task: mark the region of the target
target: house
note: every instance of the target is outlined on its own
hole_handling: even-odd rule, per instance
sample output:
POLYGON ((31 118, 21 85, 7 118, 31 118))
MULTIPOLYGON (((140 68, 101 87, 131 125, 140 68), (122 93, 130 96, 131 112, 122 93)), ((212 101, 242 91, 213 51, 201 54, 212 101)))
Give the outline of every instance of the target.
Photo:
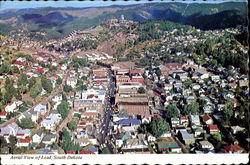
POLYGON ((7 142, 9 143, 9 139, 8 139, 10 135, 16 136, 17 133, 19 128, 17 124, 14 122, 12 123, 7 125, 7 126, 0 128, 0 135, 4 137, 7 142))
POLYGON ((236 145, 228 145, 226 146, 225 146, 220 150, 224 153, 243 153, 244 151, 240 146, 236 145))
POLYGON ((52 130, 53 131, 58 123, 59 123, 61 119, 61 115, 59 114, 50 114, 49 116, 44 119, 41 123, 41 126, 48 130, 52 130))
POLYGON ((42 140, 43 143, 47 145, 54 144, 52 143, 56 142, 57 138, 55 134, 48 134, 50 135, 45 135, 42 140))
POLYGON ((1 111, 0 114, 0 119, 3 120, 7 118, 7 114, 9 114, 5 111, 1 111))
POLYGON ((66 83, 68 85, 72 87, 73 88, 75 88, 77 83, 77 79, 75 78, 67 78, 66 83))
POLYGON ((23 139, 29 136, 30 136, 31 131, 28 129, 18 129, 16 134, 16 138, 19 139, 23 139))
POLYGON ((201 146, 203 150, 207 149, 211 151, 212 150, 214 150, 214 148, 213 144, 206 140, 201 140, 203 141, 199 141, 199 143, 201 146))
POLYGON ((240 133, 238 132, 242 132, 246 129, 245 128, 238 126, 231 126, 230 128, 232 133, 235 134, 240 133))
POLYGON ((12 64, 11 65, 11 66, 15 66, 19 69, 23 69, 25 66, 26 65, 22 62, 17 62, 19 61, 15 62, 12 64))
POLYGON ((52 101, 57 102, 55 103, 62 101, 63 97, 62 99, 62 95, 63 94, 59 93, 55 95, 54 95, 52 99, 52 101))
POLYGON ((181 116, 179 121, 181 122, 179 124, 181 125, 188 126, 189 122, 188 117, 186 116, 181 116))
POLYGON ((34 109, 34 111, 39 112, 39 114, 44 115, 45 114, 47 110, 47 106, 44 104, 38 104, 34 109))
POLYGON ((171 118, 171 123, 172 127, 177 127, 175 126, 179 125, 180 122, 179 118, 171 118))
POLYGON ((205 113, 209 113, 210 114, 214 112, 215 108, 213 105, 205 105, 203 108, 203 112, 205 113))
POLYGON ((136 119, 123 119, 118 121, 117 121, 114 126, 114 129, 117 130, 121 131, 124 132, 122 131, 128 132, 126 131, 131 132, 132 132, 136 130, 139 126, 141 124, 140 120, 136 119))
POLYGON ((181 147, 179 147, 179 145, 175 142, 174 141, 170 142, 166 142, 162 141, 164 142, 158 142, 157 144, 157 148, 159 152, 163 152, 164 151, 176 153, 181 153, 181 147))
POLYGON ((6 106, 5 109, 6 112, 13 112, 17 111, 19 106, 22 105, 23 102, 21 101, 15 101, 11 103, 6 106))
POLYGON ((28 147, 31 142, 31 138, 29 137, 24 138, 26 139, 22 139, 18 140, 17 144, 15 145, 18 147, 28 147))
POLYGON ((40 130, 38 130, 32 137, 32 142, 35 143, 40 143, 42 140, 44 136, 43 132, 40 130))
POLYGON ((208 124, 208 129, 210 134, 215 134, 220 132, 219 127, 218 129, 217 125, 213 124, 208 124))
POLYGON ((180 130, 179 133, 180 134, 183 141, 184 141, 185 145, 193 144, 195 141, 193 134, 189 134, 186 130, 180 130))
POLYGON ((213 124, 213 121, 212 116, 211 118, 208 114, 204 114, 202 117, 202 119, 203 123, 208 124, 213 124))
POLYGON ((200 119, 198 115, 190 115, 189 117, 190 123, 196 125, 200 125, 200 119))
POLYGON ((195 137, 199 136, 203 133, 205 132, 203 128, 199 126, 199 127, 193 128, 192 127, 193 131, 195 137))
POLYGON ((123 151, 121 152, 125 154, 129 153, 140 154, 150 153, 149 148, 148 150, 148 145, 147 141, 138 139, 136 138, 132 138, 134 139, 130 139, 126 140, 121 150, 123 151))
POLYGON ((148 134, 147 139, 148 142, 155 142, 156 140, 156 136, 155 138, 152 134, 148 134))

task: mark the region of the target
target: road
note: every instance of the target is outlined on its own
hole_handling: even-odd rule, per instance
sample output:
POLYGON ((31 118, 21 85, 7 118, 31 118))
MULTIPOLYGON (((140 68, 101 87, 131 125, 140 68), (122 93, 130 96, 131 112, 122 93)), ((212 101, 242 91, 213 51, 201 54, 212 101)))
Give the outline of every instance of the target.
POLYGON ((109 124, 110 124, 110 120, 113 112, 113 106, 111 104, 111 97, 114 96, 115 92, 115 86, 113 77, 115 77, 109 68, 108 76, 109 74, 110 81, 107 90, 105 103, 104 112, 103 121, 100 128, 101 130, 101 134, 99 136, 99 140, 98 138, 100 145, 106 144, 105 145, 107 146, 111 153, 113 153, 113 149, 110 143, 110 140, 108 135, 111 128, 109 124))

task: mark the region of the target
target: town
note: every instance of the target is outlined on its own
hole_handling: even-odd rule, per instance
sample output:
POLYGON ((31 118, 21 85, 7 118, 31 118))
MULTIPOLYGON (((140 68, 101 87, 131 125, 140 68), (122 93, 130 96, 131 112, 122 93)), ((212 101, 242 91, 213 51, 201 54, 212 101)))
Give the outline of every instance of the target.
MULTIPOLYGON (((0 123, 1 154, 137 154, 204 153, 248 153, 249 135, 248 120, 249 92, 248 59, 235 59, 226 53, 247 55, 248 48, 240 44, 227 52, 218 48, 218 52, 214 51, 217 47, 231 41, 222 38, 226 35, 241 33, 238 28, 205 31, 171 23, 159 23, 165 34, 160 36, 155 33, 149 37, 143 34, 148 27, 157 28, 151 22, 139 24, 132 21, 125 20, 123 14, 120 19, 111 19, 99 26, 88 31, 74 31, 68 36, 60 40, 51 40, 46 42, 31 40, 27 36, 17 37, 0 36, 1 49, 0 68, 0 98, 1 104, 0 123), (143 43, 149 47, 135 49, 136 46, 141 47, 139 42, 143 43), (228 66, 233 60, 243 60, 237 63, 228 66), (117 52, 112 49, 114 44, 118 44, 117 52), (148 38, 155 39, 159 41, 160 45, 148 38), (111 34, 105 32, 113 29, 111 34), (128 39, 124 42, 122 38, 128 39), (123 50, 125 54, 120 55, 123 50), (219 53, 224 51, 224 55, 219 53)), ((18 36, 16 31, 12 36, 18 36)))

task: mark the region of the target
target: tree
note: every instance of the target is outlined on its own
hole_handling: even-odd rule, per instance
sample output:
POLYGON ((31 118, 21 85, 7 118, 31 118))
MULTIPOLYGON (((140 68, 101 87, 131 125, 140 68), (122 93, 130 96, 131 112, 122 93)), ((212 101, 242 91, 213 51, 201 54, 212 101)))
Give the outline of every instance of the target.
POLYGON ((144 67, 150 65, 150 62, 148 58, 142 58, 141 60, 140 58, 139 65, 144 67))
POLYGON ((61 83, 62 85, 62 80, 59 76, 56 80, 56 84, 60 85, 61 83))
POLYGON ((72 92, 73 90, 74 89, 70 86, 66 84, 65 86, 64 84, 63 91, 67 93, 69 92, 72 92))
POLYGON ((77 122, 75 120, 71 120, 67 125, 68 127, 71 131, 75 130, 76 126, 77 126, 77 122))
POLYGON ((28 86, 30 90, 33 86, 34 86, 36 82, 36 78, 34 77, 33 77, 29 79, 29 85, 28 86))
POLYGON ((7 143, 4 137, 2 136, 0 136, 0 148, 2 148, 8 145, 7 144, 7 143))
POLYGON ((81 149, 79 145, 74 144, 73 140, 72 142, 72 137, 66 129, 63 129, 62 138, 62 148, 66 151, 79 151, 81 149))
POLYGON ((46 77, 42 77, 41 80, 42 87, 45 91, 46 89, 46 92, 50 93, 53 89, 53 85, 51 81, 52 80, 47 79, 46 77))
POLYGON ((233 110, 234 108, 232 103, 231 102, 227 102, 224 107, 223 115, 224 113, 223 117, 224 121, 229 122, 231 118, 233 115, 233 110))
POLYGON ((158 118, 154 120, 153 120, 150 125, 152 135, 156 137, 158 137, 162 135, 163 134, 168 131, 168 129, 166 121, 163 119, 158 118))
POLYGON ((30 96, 34 99, 40 94, 42 90, 42 86, 40 82, 38 80, 31 88, 29 94, 30 92, 30 96))
POLYGON ((7 102, 10 102, 14 95, 15 95, 16 91, 16 90, 13 85, 13 80, 9 79, 9 77, 7 77, 5 83, 5 87, 4 85, 6 93, 5 94, 5 98, 7 102))
POLYGON ((182 115, 194 115, 198 113, 199 111, 199 104, 197 102, 193 102, 189 104, 187 104, 185 105, 183 111, 182 110, 182 115))
POLYGON ((142 94, 146 93, 146 89, 145 91, 144 87, 139 87, 137 92, 141 94, 142 94))
POLYGON ((11 150, 10 152, 12 153, 17 142, 17 140, 15 136, 11 135, 10 135, 8 139, 9 141, 9 143, 11 150))
POLYGON ((68 112, 68 107, 69 109, 68 104, 68 102, 64 100, 58 105, 57 109, 58 113, 60 113, 63 119, 67 116, 68 112))
POLYGON ((80 119, 81 117, 82 116, 78 113, 76 113, 72 116, 75 117, 76 117, 80 119))
POLYGON ((166 108, 167 112, 165 113, 167 113, 167 117, 169 118, 173 118, 178 117, 180 116, 180 112, 178 108, 177 109, 176 105, 168 105, 166 108))
POLYGON ((35 127, 35 123, 33 122, 31 118, 23 118, 21 119, 16 121, 17 125, 22 128, 25 129, 31 129, 35 127))

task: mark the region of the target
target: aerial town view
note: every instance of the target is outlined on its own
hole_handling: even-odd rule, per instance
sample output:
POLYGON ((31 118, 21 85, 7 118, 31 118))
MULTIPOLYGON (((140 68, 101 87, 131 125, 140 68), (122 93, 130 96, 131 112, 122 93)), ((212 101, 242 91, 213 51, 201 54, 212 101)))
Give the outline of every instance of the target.
POLYGON ((229 154, 249 153, 249 99, 248 12, 247 1, 235 1, 208 2, 204 3, 184 1, 154 2, 139 2, 110 5, 90 6, 69 6, 36 6, 28 5, 21 8, 10 7, 0 2, 0 138, 0 155, 17 154, 75 154, 208 154, 229 154))

